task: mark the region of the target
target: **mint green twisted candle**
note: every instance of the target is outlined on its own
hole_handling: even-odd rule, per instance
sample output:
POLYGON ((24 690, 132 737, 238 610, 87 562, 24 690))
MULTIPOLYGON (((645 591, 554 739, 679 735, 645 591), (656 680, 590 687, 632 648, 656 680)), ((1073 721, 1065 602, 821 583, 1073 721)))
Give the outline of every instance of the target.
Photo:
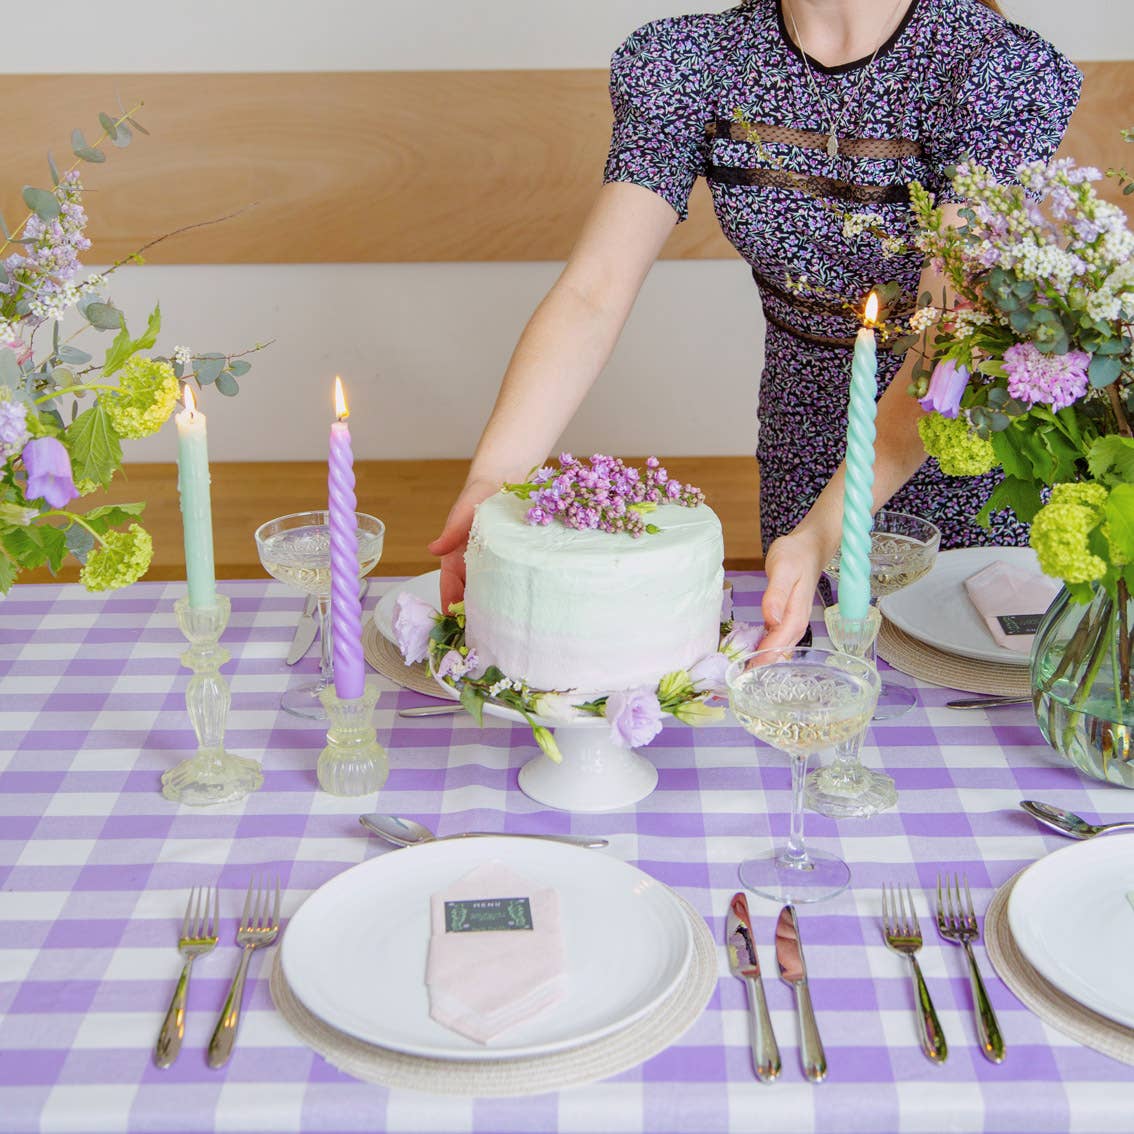
POLYGON ((874 453, 877 382, 876 342, 873 326, 877 319, 878 299, 872 291, 867 303, 865 315, 866 325, 857 332, 852 364, 848 416, 843 515, 838 593, 840 615, 845 620, 860 620, 866 617, 870 601, 870 565, 874 468, 874 453))

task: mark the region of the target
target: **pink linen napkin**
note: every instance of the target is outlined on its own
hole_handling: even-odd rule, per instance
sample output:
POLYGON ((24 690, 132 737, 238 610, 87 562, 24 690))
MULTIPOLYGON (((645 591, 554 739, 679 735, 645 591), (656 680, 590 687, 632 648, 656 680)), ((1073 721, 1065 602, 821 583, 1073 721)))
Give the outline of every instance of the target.
POLYGON ((1061 588, 1057 581, 1037 571, 1020 568, 1002 561, 995 561, 967 579, 964 584, 971 601, 984 620, 994 640, 1003 648, 1023 654, 1030 653, 1040 616, 1047 610, 1061 588))
POLYGON ((536 1016, 563 1000, 567 991, 564 946, 557 891, 537 888, 496 860, 480 865, 448 888, 431 896, 431 936, 426 976, 432 1019, 480 1043, 487 1043, 505 1031, 536 1016), (531 928, 476 928, 510 922, 531 928))

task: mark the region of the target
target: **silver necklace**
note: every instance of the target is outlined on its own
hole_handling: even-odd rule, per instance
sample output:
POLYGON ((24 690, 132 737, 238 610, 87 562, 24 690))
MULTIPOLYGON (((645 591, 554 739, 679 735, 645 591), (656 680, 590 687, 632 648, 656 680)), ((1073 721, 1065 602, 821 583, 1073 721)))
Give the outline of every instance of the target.
MULTIPOLYGON (((852 98, 839 108, 838 115, 831 115, 826 149, 828 156, 834 159, 839 153, 839 133, 851 106, 859 101, 866 79, 882 46, 886 41, 890 27, 904 0, 899 0, 885 26, 882 37, 864 68, 852 98)), ((817 105, 824 108, 827 104, 820 94, 807 53, 803 46, 794 15, 793 8, 788 7, 788 14, 791 20, 793 34, 802 57, 808 86, 817 105)), ((781 0, 784 6, 787 7, 787 0, 781 0)))

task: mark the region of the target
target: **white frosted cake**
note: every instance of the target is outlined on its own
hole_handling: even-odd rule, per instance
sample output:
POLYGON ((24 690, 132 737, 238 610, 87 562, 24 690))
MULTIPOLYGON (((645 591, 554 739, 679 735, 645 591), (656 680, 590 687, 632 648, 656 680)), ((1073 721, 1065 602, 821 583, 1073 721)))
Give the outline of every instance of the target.
POLYGON ((647 517, 662 531, 636 538, 624 533, 571 529, 559 523, 537 527, 524 521, 529 505, 517 496, 499 492, 477 508, 466 554, 466 639, 483 665, 494 665, 511 678, 523 680, 535 689, 602 693, 653 685, 666 673, 689 666, 717 650, 723 579, 723 539, 719 517, 705 504, 690 508, 665 503, 647 517))

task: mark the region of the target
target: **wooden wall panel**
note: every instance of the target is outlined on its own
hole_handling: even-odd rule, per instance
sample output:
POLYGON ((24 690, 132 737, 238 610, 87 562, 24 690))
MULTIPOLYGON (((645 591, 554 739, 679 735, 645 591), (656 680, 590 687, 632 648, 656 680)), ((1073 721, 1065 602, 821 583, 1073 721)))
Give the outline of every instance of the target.
MULTIPOLYGON (((146 258, 155 263, 270 263, 559 260, 566 256, 598 184, 608 139, 610 113, 604 70, 537 71, 1 76, 0 105, 14 108, 0 137, 0 209, 11 224, 24 213, 18 193, 22 183, 46 183, 45 149, 65 157, 72 126, 91 128, 99 109, 113 110, 117 95, 146 102, 140 117, 154 132, 88 173, 95 252, 87 259, 113 259, 128 254, 156 234, 253 206, 223 225, 196 229, 153 248, 146 258)), ((1100 167, 1134 165, 1134 148, 1118 139, 1134 105, 1134 61, 1085 63, 1085 94, 1064 151, 1100 167)), ((689 222, 676 228, 664 254, 673 258, 720 258, 734 255, 717 228, 703 183, 697 188, 689 222)))

